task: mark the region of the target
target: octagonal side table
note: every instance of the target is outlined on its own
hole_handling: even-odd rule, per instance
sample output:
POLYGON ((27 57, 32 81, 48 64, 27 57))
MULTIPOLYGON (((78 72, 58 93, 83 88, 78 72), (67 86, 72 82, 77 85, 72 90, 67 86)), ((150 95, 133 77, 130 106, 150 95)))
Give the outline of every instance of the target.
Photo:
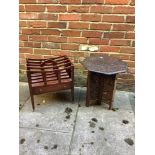
POLYGON ((91 105, 90 104, 90 101, 97 101, 97 104, 100 105, 102 100, 109 105, 109 109, 113 108, 112 107, 113 102, 114 98, 116 82, 115 83, 116 75, 119 73, 126 72, 127 70, 127 64, 124 62, 115 58, 105 55, 101 55, 103 56, 94 56, 86 58, 82 63, 84 67, 88 70, 87 85, 86 105, 87 106, 91 105))

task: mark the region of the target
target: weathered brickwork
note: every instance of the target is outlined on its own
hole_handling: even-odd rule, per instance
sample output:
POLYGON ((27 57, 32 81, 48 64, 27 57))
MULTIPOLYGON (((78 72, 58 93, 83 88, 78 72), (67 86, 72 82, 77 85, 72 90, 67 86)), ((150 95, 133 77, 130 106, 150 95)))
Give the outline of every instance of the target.
POLYGON ((67 55, 72 61, 75 65, 75 77, 77 85, 86 85, 86 74, 87 72, 80 63, 85 57, 93 55, 103 54, 107 54, 127 62, 128 66, 128 73, 122 74, 118 76, 117 80, 117 84, 120 84, 125 87, 129 87, 134 85, 135 58, 135 34, 134 30, 135 24, 135 4, 134 0, 19 0, 19 24, 20 30, 19 34, 20 70, 21 75, 24 75, 25 71, 25 58, 29 57, 32 58, 47 58, 51 56, 62 55, 67 55))

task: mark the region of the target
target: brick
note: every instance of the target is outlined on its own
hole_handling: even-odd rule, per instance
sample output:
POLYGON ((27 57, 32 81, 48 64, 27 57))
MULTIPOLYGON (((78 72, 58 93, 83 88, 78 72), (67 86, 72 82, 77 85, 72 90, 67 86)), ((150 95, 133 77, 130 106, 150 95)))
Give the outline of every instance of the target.
POLYGON ((124 38, 124 33, 122 32, 105 32, 104 34, 104 38, 124 38))
POLYGON ((20 57, 20 64, 26 64, 26 59, 21 59, 20 57))
POLYGON ((51 50, 39 49, 34 49, 34 54, 49 55, 51 54, 51 50))
POLYGON ((23 53, 19 53, 19 58, 20 58, 24 59, 25 57, 23 53))
POLYGON ((101 46, 100 51, 105 52, 119 52, 120 51, 120 47, 106 46, 101 46))
POLYGON ((134 6, 135 4, 135 0, 131 0, 130 3, 131 6, 134 6))
POLYGON ((63 28, 61 29, 66 28, 67 23, 65 22, 49 22, 48 25, 49 28, 63 28))
POLYGON ((40 21, 29 21, 28 24, 29 27, 36 28, 42 28, 46 27, 46 22, 40 21))
POLYGON ((125 53, 134 54, 135 52, 135 48, 129 47, 121 47, 120 51, 121 53, 125 53))
POLYGON ((22 21, 23 18, 23 20, 28 19, 26 20, 31 19, 38 19, 38 14, 36 13, 19 13, 19 17, 22 21))
POLYGON ((58 15, 54 14, 42 13, 41 12, 38 16, 38 19, 43 20, 52 20, 56 21, 58 19, 58 15))
POLYGON ((27 47, 40 48, 41 47, 41 43, 37 42, 24 42, 24 46, 27 47))
POLYGON ((116 14, 114 13, 119 14, 134 14, 135 12, 135 7, 131 7, 121 6, 115 6, 113 9, 113 13, 116 14))
POLYGON ((59 16, 59 20, 66 21, 79 21, 80 19, 80 15, 78 14, 60 14, 59 16))
POLYGON ((65 55, 69 57, 71 56, 71 52, 66 50, 63 50, 53 49, 51 52, 52 55, 55 56, 61 56, 65 55))
POLYGON ((90 25, 90 29, 95 30, 110 30, 111 28, 111 24, 103 24, 97 23, 99 24, 92 24, 90 25))
POLYGON ((60 35, 60 31, 59 30, 51 29, 42 29, 41 32, 42 35, 60 35))
POLYGON ((130 42, 132 41, 128 40, 111 40, 111 41, 110 45, 113 46, 130 46, 130 42))
POLYGON ((24 41, 28 41, 28 36, 26 35, 19 35, 19 40, 24 41))
POLYGON ((66 43, 67 42, 67 38, 65 37, 61 37, 53 36, 55 37, 51 36, 49 38, 48 36, 48 40, 49 42, 60 43, 66 43))
POLYGON ((96 45, 108 45, 109 41, 110 40, 105 39, 91 38, 89 40, 89 44, 96 45))
POLYGON ((25 54, 25 58, 33 58, 31 59, 35 58, 33 59, 39 59, 43 58, 43 55, 35 53, 37 54, 33 55, 35 54, 25 54))
POLYGON ((135 68, 129 67, 128 68, 128 73, 135 74, 135 68))
POLYGON ((82 4, 104 4, 104 0, 82 0, 82 4))
POLYGON ((60 4, 81 4, 81 0, 60 0, 60 4))
POLYGON ((48 13, 49 12, 66 12, 67 10, 66 6, 47 6, 48 13))
POLYGON ((79 45, 75 44, 61 44, 61 49, 64 50, 78 50, 79 45))
POLYGON ((115 24, 114 23, 113 28, 112 30, 117 31, 134 31, 134 25, 118 24, 117 25, 115 24))
POLYGON ((93 38, 100 38, 102 36, 102 32, 92 31, 83 31, 82 33, 82 37, 93 38))
POLYGON ((127 32, 125 36, 126 39, 135 39, 135 33, 133 32, 127 32))
POLYGON ((101 15, 97 15, 97 14, 90 15, 82 14, 81 17, 81 21, 93 21, 91 22, 95 21, 93 22, 97 21, 95 22, 100 21, 101 21, 101 15))
POLYGON ((28 12, 44 12, 45 10, 45 6, 41 5, 25 5, 25 10, 28 12))
POLYGON ((133 61, 123 60, 127 63, 128 67, 135 67, 135 62, 133 61))
POLYGON ((38 29, 22 29, 22 34, 32 35, 33 34, 40 34, 40 30, 38 29))
POLYGON ((35 35, 33 36, 29 36, 29 40, 32 41, 43 41, 41 42, 46 41, 48 40, 48 37, 47 36, 39 35, 35 35))
POLYGON ((88 13, 89 11, 89 6, 68 6, 68 12, 72 12, 83 13, 88 13))
POLYGON ((19 47, 24 47, 24 42, 19 41, 19 47))
POLYGON ((87 42, 87 38, 68 38, 68 43, 75 43, 86 44, 87 42))
POLYGON ((89 28, 89 24, 88 23, 74 22, 70 22, 69 24, 69 28, 72 29, 88 29, 89 28))
POLYGON ((63 30, 62 33, 63 36, 68 36, 75 37, 79 37, 81 32, 81 31, 67 30, 63 30))
POLYGON ((24 12, 25 10, 24 5, 19 5, 19 12, 24 12))
POLYGON ((129 2, 129 0, 105 0, 105 4, 110 4, 123 5, 127 5, 129 2))
POLYGON ((132 47, 135 47, 135 41, 132 41, 132 47))
POLYGON ((57 0, 37 0, 37 3, 40 4, 58 4, 59 1, 57 0))
POLYGON ((91 6, 90 12, 93 13, 101 13, 105 14, 112 13, 112 7, 106 6, 91 6))
POLYGON ((128 58, 132 61, 135 61, 135 55, 130 55, 130 58, 128 58))
POLYGON ((19 51, 21 53, 31 53, 32 54, 33 53, 33 49, 31 48, 20 48, 19 51))
POLYGON ((46 43, 48 42, 43 42, 42 44, 42 48, 55 49, 60 49, 60 44, 51 42, 46 43))
POLYGON ((124 16, 108 15, 103 15, 102 20, 102 22, 106 22, 115 23, 120 23, 124 22, 124 16))
POLYGON ((124 60, 129 60, 130 56, 131 55, 125 54, 119 54, 119 59, 124 60))
POLYGON ((19 27, 27 27, 27 22, 25 21, 19 21, 19 27))
POLYGON ((36 0, 19 0, 19 3, 22 4, 35 4, 36 2, 36 0))
POLYGON ((126 18, 126 22, 129 23, 135 23, 135 16, 127 16, 126 18))
POLYGON ((117 76, 118 78, 127 79, 134 79, 134 75, 125 73, 126 74, 120 74, 117 76))

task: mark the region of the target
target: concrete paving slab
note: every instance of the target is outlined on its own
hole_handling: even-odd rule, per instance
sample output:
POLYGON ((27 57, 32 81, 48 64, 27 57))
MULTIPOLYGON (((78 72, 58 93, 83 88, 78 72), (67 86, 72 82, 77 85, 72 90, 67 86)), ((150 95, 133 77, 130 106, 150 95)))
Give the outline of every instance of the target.
POLYGON ((19 91, 20 89, 19 94, 19 104, 20 110, 22 108, 25 102, 29 99, 30 95, 29 91, 28 84, 24 82, 21 82, 19 86, 19 91))
POLYGON ((75 90, 75 101, 74 103, 70 102, 70 99, 68 94, 69 92, 68 91, 64 91, 60 93, 54 93, 56 94, 50 93, 44 94, 35 96, 35 103, 40 105, 36 105, 36 109, 35 112, 32 112, 31 102, 29 98, 29 100, 24 106, 22 109, 19 118, 20 116, 19 123, 20 127, 37 128, 41 128, 48 129, 54 131, 72 132, 75 119, 76 112, 78 107, 78 103, 79 93, 80 89, 78 88, 76 89, 75 90), (65 112, 66 108, 70 108, 72 111, 68 114, 65 112))
POLYGON ((68 154, 69 148, 70 143, 71 135, 67 133, 55 132, 48 131, 42 130, 30 129, 24 128, 20 128, 20 132, 19 137, 20 137, 19 142, 20 147, 19 148, 19 154, 22 155, 59 155, 64 154, 62 155, 68 154))
POLYGON ((116 93, 117 105, 120 109, 116 110, 117 111, 107 110, 103 105, 101 106, 94 106, 86 107, 84 106, 85 102, 85 90, 83 89, 80 102, 81 107, 79 107, 76 121, 75 130, 73 134, 70 150, 70 154, 73 155, 80 155, 78 154, 87 155, 87 154, 92 155, 134 155, 134 145, 131 146, 127 144, 124 140, 126 138, 131 138, 134 142, 134 115, 129 105, 126 105, 127 104, 131 104, 128 101, 128 95, 127 95, 122 92, 118 92, 116 93), (120 98, 124 99, 126 97, 125 102, 126 100, 125 105, 123 103, 122 105, 122 100, 119 100, 120 98), (123 123, 124 121, 123 120, 127 121, 129 123, 125 124, 123 123), (119 101, 121 102, 120 104, 119 101))

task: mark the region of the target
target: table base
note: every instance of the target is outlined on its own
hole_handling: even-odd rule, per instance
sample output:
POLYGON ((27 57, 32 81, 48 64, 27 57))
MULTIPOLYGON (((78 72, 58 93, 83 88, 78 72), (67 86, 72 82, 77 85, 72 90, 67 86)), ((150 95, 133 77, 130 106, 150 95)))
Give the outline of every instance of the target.
POLYGON ((115 91, 115 82, 116 74, 111 75, 107 75, 99 73, 88 71, 87 86, 86 104, 86 106, 92 105, 92 101, 95 101, 97 105, 101 105, 102 100, 109 105, 109 109, 113 108, 112 107, 115 91))

